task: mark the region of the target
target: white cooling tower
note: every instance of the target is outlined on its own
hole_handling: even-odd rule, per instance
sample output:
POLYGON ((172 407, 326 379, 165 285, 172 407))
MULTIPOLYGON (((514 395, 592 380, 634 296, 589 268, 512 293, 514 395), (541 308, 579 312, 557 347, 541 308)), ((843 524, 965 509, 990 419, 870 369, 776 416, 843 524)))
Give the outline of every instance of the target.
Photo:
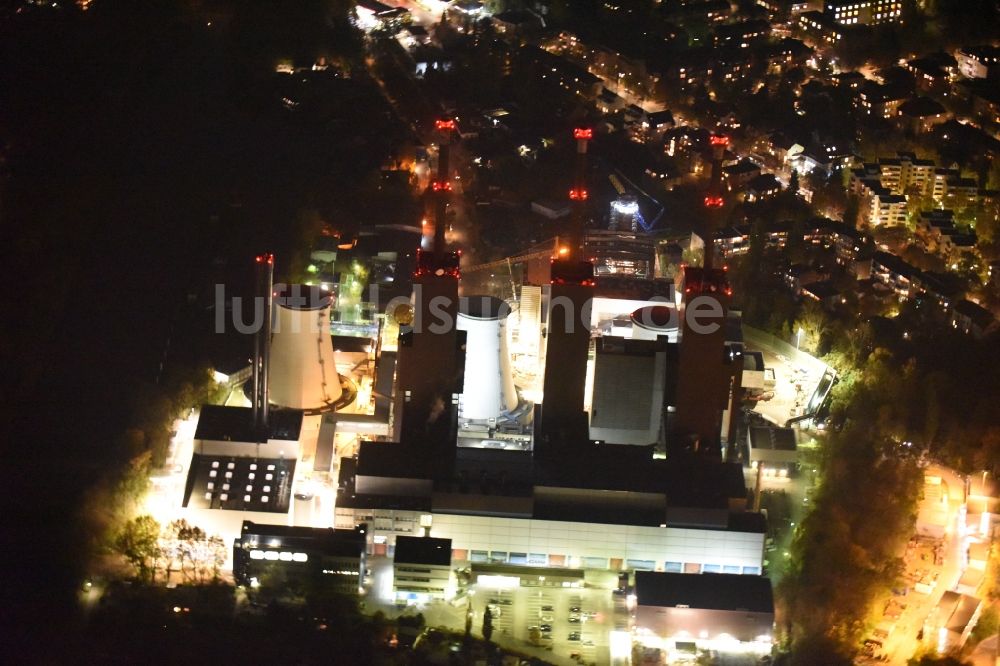
POLYGON ((340 399, 342 391, 337 371, 330 330, 332 296, 318 287, 302 285, 283 285, 274 292, 274 324, 270 352, 269 375, 269 401, 274 404, 295 409, 312 410, 329 408, 340 399))
POLYGON ((510 312, 510 307, 500 299, 489 296, 462 297, 456 327, 466 333, 466 352, 464 381, 460 417, 465 419, 484 420, 499 418, 503 413, 513 411, 518 403, 507 345, 506 319, 510 312))

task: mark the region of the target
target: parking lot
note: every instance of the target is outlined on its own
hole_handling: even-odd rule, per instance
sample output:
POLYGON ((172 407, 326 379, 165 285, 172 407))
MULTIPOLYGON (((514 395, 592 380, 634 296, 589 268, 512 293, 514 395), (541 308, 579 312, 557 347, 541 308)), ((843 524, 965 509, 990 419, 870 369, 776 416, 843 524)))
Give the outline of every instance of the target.
MULTIPOLYGON (((563 656, 575 657, 582 663, 609 663, 609 632, 616 627, 613 597, 610 589, 546 587, 522 587, 500 590, 473 584, 470 588, 474 614, 474 631, 480 633, 486 606, 490 606, 494 616, 493 621, 494 635, 550 647, 553 653, 563 656)), ((627 625, 627 618, 621 617, 618 623, 627 625)))

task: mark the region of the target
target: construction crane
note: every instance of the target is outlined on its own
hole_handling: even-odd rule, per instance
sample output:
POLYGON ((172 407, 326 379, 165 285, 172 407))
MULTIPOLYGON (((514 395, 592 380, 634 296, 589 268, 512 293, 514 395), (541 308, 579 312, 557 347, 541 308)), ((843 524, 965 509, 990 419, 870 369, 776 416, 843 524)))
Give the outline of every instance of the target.
POLYGON ((462 269, 463 274, 499 268, 506 266, 508 273, 513 300, 517 302, 518 298, 516 286, 513 274, 513 264, 535 260, 559 257, 567 257, 570 253, 570 248, 560 244, 559 236, 551 240, 552 245, 544 249, 471 266, 462 269))
POLYGON ((505 258, 468 267, 461 268, 463 274, 506 266, 510 267, 514 264, 547 257, 563 256, 569 253, 568 248, 559 245, 559 237, 552 238, 553 246, 543 250, 505 258))

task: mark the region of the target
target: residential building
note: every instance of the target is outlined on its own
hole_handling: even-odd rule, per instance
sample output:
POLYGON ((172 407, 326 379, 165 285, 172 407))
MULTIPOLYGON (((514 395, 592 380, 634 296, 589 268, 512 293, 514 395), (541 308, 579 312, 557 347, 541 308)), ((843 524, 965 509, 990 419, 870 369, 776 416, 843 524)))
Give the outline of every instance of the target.
POLYGON ((960 49, 956 51, 955 56, 958 63, 959 72, 965 77, 973 79, 994 78, 1000 75, 1000 47, 994 46, 974 46, 960 49))
POLYGON ((669 130, 675 128, 675 122, 674 117, 670 110, 663 110, 647 114, 644 127, 652 137, 658 139, 663 138, 665 133, 669 130))
POLYGON ((908 298, 917 294, 919 290, 917 283, 920 277, 920 271, 895 255, 886 252, 875 251, 872 258, 872 277, 890 289, 902 298, 908 298))
POLYGON ((769 36, 771 29, 770 23, 765 20, 757 19, 737 23, 720 25, 713 30, 713 42, 716 47, 727 46, 734 46, 747 49, 754 41, 765 39, 769 36))
POLYGON ((878 24, 898 22, 901 20, 902 0, 824 0, 824 12, 836 22, 844 25, 865 24, 878 24))
POLYGON ((539 16, 533 12, 522 10, 508 10, 490 17, 493 25, 498 34, 510 37, 518 37, 534 31, 542 27, 542 22, 539 16))
POLYGON ((897 115, 899 106, 907 99, 908 95, 907 91, 895 86, 879 84, 872 81, 866 81, 861 86, 857 97, 854 102, 856 109, 863 115, 888 119, 897 115))
POLYGON ((722 168, 722 181, 729 191, 737 191, 741 189, 756 177, 762 175, 760 166, 745 158, 735 164, 730 165, 722 168))
POLYGON ((817 301, 824 307, 829 309, 835 307, 843 302, 843 295, 830 279, 806 284, 802 286, 801 293, 804 297, 817 301))
POLYGON ((876 193, 871 198, 869 214, 869 223, 875 226, 894 226, 905 225, 907 218, 907 212, 906 197, 902 195, 884 194, 876 193))
POLYGON ((829 15, 816 11, 807 11, 799 14, 797 25, 804 33, 828 45, 835 45, 844 38, 844 28, 829 15))
POLYGON ((936 126, 948 120, 948 114, 943 106, 938 102, 927 97, 916 97, 901 104, 898 109, 898 121, 903 128, 915 134, 928 133, 936 126))
POLYGON ((975 338, 981 338, 995 327, 996 319, 992 312, 971 301, 961 300, 954 304, 951 321, 953 327, 975 338))
POLYGON ((782 190, 782 186, 779 180, 772 174, 761 174, 747 181, 745 189, 745 200, 752 203, 759 202, 771 199, 778 195, 782 190))

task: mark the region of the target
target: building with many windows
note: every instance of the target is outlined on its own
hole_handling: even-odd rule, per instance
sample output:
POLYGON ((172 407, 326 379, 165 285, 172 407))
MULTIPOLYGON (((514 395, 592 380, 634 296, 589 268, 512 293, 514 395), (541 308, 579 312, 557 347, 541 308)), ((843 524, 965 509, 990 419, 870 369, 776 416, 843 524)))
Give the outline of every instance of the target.
POLYGON ((454 575, 451 569, 452 557, 452 544, 450 539, 425 536, 401 536, 396 537, 394 547, 393 584, 396 600, 426 602, 432 599, 443 599, 453 597, 455 588, 454 575))
POLYGON ((825 0, 824 7, 824 12, 836 22, 844 25, 865 24, 878 24, 900 22, 902 13, 902 0, 825 0))
POLYGON ((280 570, 283 580, 315 585, 317 581, 335 591, 355 595, 364 581, 366 562, 366 528, 329 529, 260 524, 245 520, 240 535, 233 544, 233 572, 236 583, 256 587, 273 570, 280 570))

